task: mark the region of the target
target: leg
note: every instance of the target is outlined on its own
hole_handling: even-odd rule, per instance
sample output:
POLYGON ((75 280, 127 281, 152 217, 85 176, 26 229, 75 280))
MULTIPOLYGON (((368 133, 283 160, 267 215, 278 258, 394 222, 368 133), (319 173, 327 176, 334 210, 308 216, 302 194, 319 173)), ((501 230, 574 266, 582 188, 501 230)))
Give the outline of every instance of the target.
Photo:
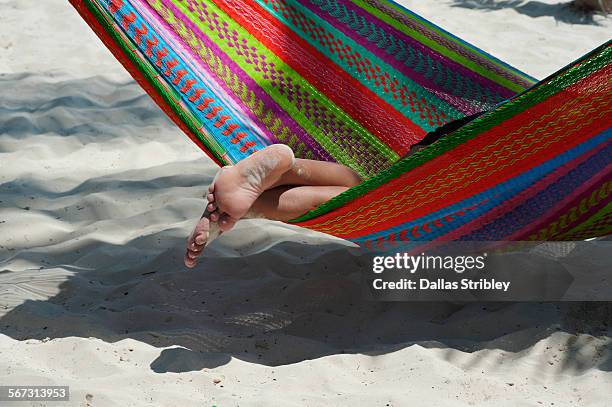
MULTIPOLYGON (((293 219, 317 207, 337 195, 347 190, 349 187, 337 186, 301 186, 293 187, 281 186, 266 191, 259 196, 245 216, 247 218, 264 218, 273 220, 286 221, 293 219)), ((207 211, 200 220, 188 240, 188 245, 184 260, 186 267, 193 268, 197 264, 197 260, 207 243, 214 233, 215 222, 210 222, 209 215, 207 211)))
POLYGON ((210 185, 206 197, 208 201, 205 215, 200 219, 188 241, 185 263, 188 267, 193 267, 206 244, 212 239, 213 229, 217 225, 218 233, 231 229, 238 220, 246 215, 249 210, 267 218, 279 220, 290 220, 318 206, 347 189, 360 183, 361 179, 354 171, 340 164, 310 160, 295 159, 290 148, 283 145, 271 145, 243 160, 234 166, 226 167, 221 170, 210 185), (280 187, 284 185, 298 186, 293 188, 280 187))
POLYGON ((280 177, 278 181, 271 186, 274 187, 285 185, 335 186, 340 186, 351 187, 360 184, 362 181, 361 177, 353 170, 341 164, 336 163, 304 159, 295 159, 294 165, 280 177))
POLYGON ((293 219, 315 208, 334 197, 347 190, 349 187, 341 186, 299 186, 293 187, 281 186, 265 191, 254 203, 247 216, 251 218, 264 218, 273 220, 286 221, 293 219))
POLYGON ((220 229, 226 231, 232 228, 237 221, 245 215, 259 196, 265 191, 283 185, 302 186, 333 186, 352 187, 362 182, 358 174, 349 168, 340 164, 313 160, 295 159, 290 148, 283 145, 273 145, 243 160, 239 163, 222 171, 217 182, 213 184, 208 200, 212 202, 208 207, 213 222, 217 221, 217 215, 220 229))

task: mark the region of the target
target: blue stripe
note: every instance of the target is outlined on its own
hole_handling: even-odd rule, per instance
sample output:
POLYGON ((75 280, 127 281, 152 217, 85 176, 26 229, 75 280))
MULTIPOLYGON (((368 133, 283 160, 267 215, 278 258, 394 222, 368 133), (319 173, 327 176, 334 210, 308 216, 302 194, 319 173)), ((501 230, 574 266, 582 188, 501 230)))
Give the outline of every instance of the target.
POLYGON ((110 13, 110 0, 99 0, 116 23, 117 27, 121 27, 122 31, 131 39, 134 46, 138 47, 144 57, 153 65, 157 62, 156 51, 166 48, 168 52, 167 56, 161 59, 162 67, 154 67, 169 86, 173 88, 180 97, 183 103, 204 125, 205 130, 224 148, 231 162, 235 163, 250 155, 253 149, 261 150, 267 145, 259 137, 257 131, 237 115, 233 114, 227 122, 240 125, 238 129, 234 130, 234 134, 238 132, 244 132, 249 135, 243 140, 253 141, 257 144, 244 152, 239 151, 239 144, 232 144, 230 141, 232 137, 223 135, 222 132, 226 130, 227 124, 217 127, 213 125, 218 117, 233 111, 231 105, 200 80, 197 83, 197 87, 205 90, 201 96, 193 102, 189 101, 189 97, 195 93, 194 89, 185 94, 180 91, 188 79, 199 79, 186 64, 183 60, 151 25, 139 16, 138 12, 127 0, 117 14, 110 13), (136 35, 134 28, 137 24, 138 28, 144 25, 149 30, 149 34, 144 38, 150 38, 150 33, 154 32, 159 44, 153 48, 153 54, 150 58, 146 54, 145 40, 136 45, 134 39, 136 35), (123 16, 133 13, 137 18, 127 31, 121 26, 116 14, 123 16), (166 62, 175 58, 180 63, 174 68, 172 77, 166 77, 162 72, 166 70, 166 62), (174 73, 183 69, 188 72, 176 86, 171 82, 177 77, 174 73), (215 101, 202 111, 196 108, 205 98, 211 98, 215 101), (204 117, 213 110, 213 106, 223 108, 212 120, 204 117))
POLYGON ((607 130, 579 145, 532 169, 518 176, 471 197, 433 213, 388 229, 351 240, 358 244, 371 240, 376 240, 381 237, 387 238, 391 233, 398 233, 404 230, 410 230, 415 227, 444 217, 477 205, 478 207, 450 223, 442 221, 443 227, 432 226, 432 232, 426 234, 419 230, 423 236, 414 238, 410 236, 411 241, 428 241, 433 240, 476 219, 522 191, 552 171, 581 155, 595 148, 600 144, 611 141, 612 129, 607 130))
POLYGON ((585 183, 612 162, 612 146, 608 142, 605 147, 587 160, 581 163, 560 179, 518 206, 485 226, 466 235, 461 237, 460 240, 471 241, 493 241, 502 240, 544 215, 548 208, 563 200, 567 195, 567 191, 575 190, 585 183))

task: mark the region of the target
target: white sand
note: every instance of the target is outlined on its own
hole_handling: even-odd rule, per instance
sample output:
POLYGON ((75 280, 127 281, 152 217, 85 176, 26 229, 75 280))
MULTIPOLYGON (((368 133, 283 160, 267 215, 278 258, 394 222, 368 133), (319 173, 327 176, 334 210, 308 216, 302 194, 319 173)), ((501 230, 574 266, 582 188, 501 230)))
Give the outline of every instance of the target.
MULTIPOLYGON (((116 406, 142 405, 219 406, 334 405, 417 406, 609 406, 612 386, 612 348, 609 305, 532 304, 472 305, 392 303, 361 302, 355 262, 342 241, 276 223, 248 221, 213 244, 199 268, 188 272, 181 264, 184 241, 202 207, 201 195, 216 167, 166 119, 63 0, 0 0, 0 384, 54 384, 71 386, 73 405, 116 406)), ((592 24, 569 24, 576 18, 553 1, 521 3, 517 11, 498 1, 404 1, 418 13, 540 79, 608 39, 612 23, 599 15, 592 24), (466 6, 488 3, 488 10, 466 6)))

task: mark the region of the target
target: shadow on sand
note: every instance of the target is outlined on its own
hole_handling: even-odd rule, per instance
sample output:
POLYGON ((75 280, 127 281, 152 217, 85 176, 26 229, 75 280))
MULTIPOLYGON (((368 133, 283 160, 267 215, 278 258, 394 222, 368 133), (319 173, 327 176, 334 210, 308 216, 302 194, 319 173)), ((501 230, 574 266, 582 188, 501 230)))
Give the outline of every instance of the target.
MULTIPOLYGON (((612 317, 612 308, 609 303, 478 303, 464 304, 442 303, 381 303, 362 301, 361 295, 359 259, 339 245, 312 246, 291 242, 280 243, 263 252, 243 257, 208 256, 196 270, 188 271, 181 266, 184 238, 169 230, 133 240, 120 248, 105 242, 92 242, 80 248, 72 266, 59 265, 73 274, 62 284, 58 294, 46 300, 28 300, 0 317, 0 332, 19 340, 69 337, 97 337, 109 343, 130 338, 159 347, 180 347, 163 350, 150 367, 155 372, 183 372, 215 367, 226 363, 233 357, 255 363, 277 366, 339 353, 383 354, 414 344, 448 350, 448 358, 452 360, 452 349, 470 353, 485 349, 497 349, 509 352, 519 352, 558 331, 572 334, 558 360, 559 369, 581 372, 596 366, 603 370, 612 371, 611 348, 595 361, 583 348, 590 345, 578 334, 607 335, 612 317), (100 256, 91 253, 123 253, 120 257, 142 256, 138 265, 122 265, 121 259, 107 258, 100 267, 100 256), (155 256, 145 251, 160 241, 163 248, 155 256), (338 269, 337 264, 346 264, 345 270, 338 269)), ((472 358, 465 368, 475 368, 484 362, 482 356, 472 358)), ((23 260, 38 258, 35 252, 23 253, 23 260)), ((4 269, 3 279, 13 272, 4 269)))
MULTIPOLYGON (((201 200, 194 198, 211 179, 202 178, 200 163, 172 163, 165 165, 87 179, 63 192, 50 192, 44 183, 48 178, 31 175, 0 183, 0 205, 17 212, 29 194, 43 199, 28 201, 29 212, 61 221, 64 241, 0 248, 0 292, 5 292, 0 309, 0 332, 18 340, 70 337, 95 337, 111 343, 128 337, 164 349, 150 367, 155 372, 185 372, 227 364, 231 357, 266 365, 282 365, 339 353, 383 354, 415 344, 447 350, 449 360, 456 349, 471 353, 485 348, 519 352, 558 331, 571 333, 566 352, 560 353, 559 368, 581 372, 593 366, 612 371, 612 350, 604 351, 594 360, 584 349, 588 344, 577 334, 610 335, 611 304, 496 303, 391 303, 363 301, 359 271, 368 266, 342 243, 329 240, 315 245, 306 238, 273 234, 282 227, 276 224, 247 223, 211 245, 197 269, 187 270, 182 264, 186 228, 177 226, 200 210, 201 200), (248 236, 246 252, 227 250, 227 244, 248 236), (129 203, 145 199, 148 205, 131 211, 129 203), (105 193, 94 206, 87 197, 105 193), (39 287, 53 287, 55 294, 48 295, 39 287), (25 298, 8 306, 12 298, 25 298), (135 229, 141 236, 129 238, 135 229)), ((169 126, 163 115, 132 86, 131 91, 94 80, 66 84, 30 83, 32 92, 23 92, 19 101, 5 101, 0 108, 0 123, 15 120, 10 130, 0 136, 0 141, 54 132, 67 137, 80 137, 78 132, 63 130, 88 124, 110 140, 146 126, 169 126), (50 103, 48 93, 59 97, 50 103), (117 110, 109 122, 109 110, 117 110)), ((3 224, 4 231, 20 231, 20 225, 12 226, 3 224)), ((482 362, 482 356, 474 356, 472 367, 482 362)))
POLYGON ((511 0, 453 0, 453 6, 465 8, 485 10, 497 10, 507 8, 512 8, 522 14, 532 17, 553 16, 556 21, 571 24, 600 25, 594 18, 595 13, 577 8, 572 2, 561 2, 554 4, 550 4, 539 1, 511 0))

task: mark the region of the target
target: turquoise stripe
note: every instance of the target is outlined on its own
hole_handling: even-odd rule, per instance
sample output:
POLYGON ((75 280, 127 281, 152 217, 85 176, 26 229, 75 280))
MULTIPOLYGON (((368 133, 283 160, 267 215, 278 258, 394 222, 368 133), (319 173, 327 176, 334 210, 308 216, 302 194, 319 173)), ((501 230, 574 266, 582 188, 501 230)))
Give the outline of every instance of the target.
POLYGON ((249 156, 255 149, 259 150, 265 148, 266 144, 259 136, 258 132, 236 114, 229 115, 233 110, 230 102, 224 100, 204 83, 200 81, 189 91, 185 93, 181 91, 187 80, 197 78, 181 58, 154 28, 140 16, 138 12, 128 1, 124 1, 122 8, 114 14, 110 10, 110 0, 101 0, 102 5, 116 23, 128 36, 155 68, 168 85, 180 95, 181 101, 204 125, 205 131, 223 147, 231 162, 237 162, 249 156), (155 33, 158 40, 158 45, 152 48, 153 52, 151 56, 146 55, 145 41, 140 41, 140 45, 135 43, 135 26, 141 27, 146 26, 149 34, 144 37, 149 38, 151 33, 155 33), (227 130, 229 123, 239 125, 232 133, 243 132, 247 133, 247 137, 242 139, 242 143, 251 141, 255 144, 244 151, 239 150, 240 144, 231 143, 232 137, 222 134, 227 130), (132 13, 135 19, 126 32, 116 15, 121 15, 121 20, 132 13), (168 67, 167 62, 171 60, 180 61, 177 65, 171 69, 171 74, 168 78, 163 73, 168 67), (202 110, 196 108, 207 97, 215 100, 202 110), (188 72, 177 84, 173 83, 179 70, 184 70, 188 72), (195 94, 195 88, 205 89, 203 93, 193 102, 188 99, 195 94), (218 127, 214 125, 223 114, 231 117, 218 127), (160 59, 156 56, 156 52, 165 48, 168 54, 160 59), (215 113, 212 119, 205 116, 215 113), (157 61, 162 63, 161 67, 156 66, 157 61), (215 108, 222 108, 216 114, 215 108))
MULTIPOLYGON (((414 91, 418 100, 423 98, 431 105, 451 118, 459 118, 465 115, 430 92, 425 91, 420 85, 380 59, 365 48, 327 22, 321 19, 314 13, 293 0, 286 0, 287 4, 299 9, 307 18, 315 21, 329 32, 333 33, 336 38, 341 38, 344 44, 350 46, 353 51, 369 58, 372 63, 380 66, 382 73, 387 72, 391 78, 397 78, 400 84, 405 84, 409 92, 414 91)), ((418 112, 412 112, 409 104, 404 106, 399 99, 394 99, 392 93, 381 91, 380 87, 375 85, 372 80, 368 79, 365 72, 359 73, 356 67, 351 67, 335 53, 330 53, 328 49, 302 31, 297 29, 290 19, 286 19, 281 12, 276 10, 264 0, 256 0, 259 5, 273 15, 284 24, 292 29, 299 36, 364 85, 420 127, 426 131, 433 131, 437 126, 430 125, 427 119, 422 119, 418 112)), ((423 65, 428 62, 422 61, 423 65)))
POLYGON ((451 39, 460 45, 499 66, 505 68, 508 73, 522 77, 525 79, 534 83, 538 82, 537 79, 492 55, 478 47, 460 38, 423 17, 416 14, 402 5, 392 0, 379 0, 387 3, 394 7, 399 9, 406 14, 410 15, 415 20, 420 21, 430 26, 451 39))

